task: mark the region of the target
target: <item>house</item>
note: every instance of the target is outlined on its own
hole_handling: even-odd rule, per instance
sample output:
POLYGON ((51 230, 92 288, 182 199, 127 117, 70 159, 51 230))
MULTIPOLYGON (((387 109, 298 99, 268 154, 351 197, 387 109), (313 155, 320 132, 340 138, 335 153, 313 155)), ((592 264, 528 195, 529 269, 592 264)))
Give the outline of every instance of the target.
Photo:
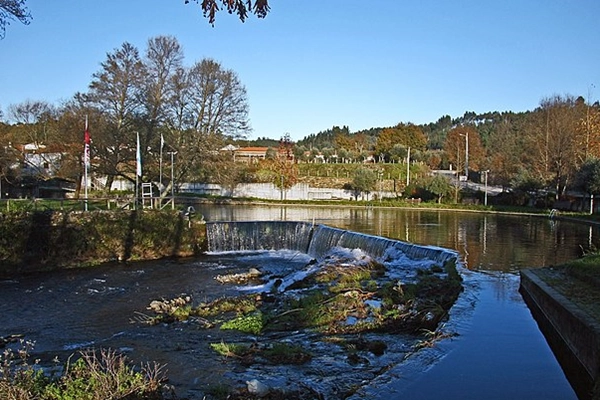
POLYGON ((262 159, 266 159, 268 147, 243 147, 235 149, 233 153, 234 161, 241 162, 245 162, 249 164, 256 163, 262 159))
POLYGON ((61 162, 63 155, 57 147, 34 143, 30 143, 22 145, 15 145, 14 147, 21 155, 21 175, 26 176, 42 178, 50 178, 55 176, 60 167, 61 162))

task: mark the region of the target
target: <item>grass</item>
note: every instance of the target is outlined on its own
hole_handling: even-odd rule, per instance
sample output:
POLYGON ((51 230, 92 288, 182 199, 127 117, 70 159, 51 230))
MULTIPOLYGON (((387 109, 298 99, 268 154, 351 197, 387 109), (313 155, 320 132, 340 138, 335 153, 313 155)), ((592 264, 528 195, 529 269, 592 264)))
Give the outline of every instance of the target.
POLYGON ((37 360, 32 362, 30 355, 34 345, 30 342, 20 341, 20 347, 15 351, 7 347, 0 356, 0 398, 11 400, 87 400, 110 399, 147 400, 163 400, 162 383, 165 379, 162 366, 156 363, 144 365, 138 368, 132 367, 126 357, 111 349, 89 350, 81 352, 75 358, 72 356, 63 368, 63 372, 58 376, 47 374, 39 367, 37 360))
POLYGON ((600 253, 591 253, 583 257, 558 266, 544 268, 533 270, 534 273, 556 290, 568 299, 577 305, 595 319, 600 322, 600 253))

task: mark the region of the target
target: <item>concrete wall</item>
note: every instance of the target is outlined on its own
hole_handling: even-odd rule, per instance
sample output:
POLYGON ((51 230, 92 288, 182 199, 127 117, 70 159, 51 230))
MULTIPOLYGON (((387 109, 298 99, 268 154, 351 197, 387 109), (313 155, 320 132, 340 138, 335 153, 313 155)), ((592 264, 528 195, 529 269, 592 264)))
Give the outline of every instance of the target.
POLYGON ((600 377, 600 324, 539 278, 533 271, 523 270, 521 274, 521 282, 520 291, 538 324, 564 370, 567 377, 577 393, 580 399, 598 398, 599 393, 592 395, 594 384, 600 377))
MULTIPOLYGON (((242 197, 275 200, 334 200, 339 199, 354 200, 354 192, 349 190, 329 188, 314 188, 304 183, 299 183, 288 189, 282 191, 271 183, 238 184, 233 192, 224 188, 217 184, 185 183, 179 187, 179 192, 189 192, 199 194, 232 197, 242 197)), ((396 197, 395 193, 374 191, 370 194, 358 199, 367 200, 371 200, 377 198, 380 192, 383 198, 392 198, 396 197)))

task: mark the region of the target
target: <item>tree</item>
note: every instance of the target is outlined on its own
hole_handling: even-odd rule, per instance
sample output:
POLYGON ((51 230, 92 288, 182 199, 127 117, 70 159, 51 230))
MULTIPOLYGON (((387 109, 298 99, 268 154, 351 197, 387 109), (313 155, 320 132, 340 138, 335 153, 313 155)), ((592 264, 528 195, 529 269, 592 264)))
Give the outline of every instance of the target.
POLYGON ((392 153, 398 153, 394 151, 394 146, 401 145, 406 149, 408 148, 425 150, 427 139, 422 129, 415 125, 410 123, 408 124, 401 123, 392 128, 385 128, 379 135, 375 148, 375 152, 381 159, 381 156, 389 161, 393 157, 392 153))
MULTIPOLYGON (((220 10, 219 3, 221 3, 223 8, 230 14, 236 14, 243 23, 251 12, 259 18, 265 18, 270 11, 270 7, 267 0, 185 0, 184 3, 187 4, 191 2, 200 3, 204 17, 208 18, 210 24, 214 25, 216 18, 216 13, 220 10)), ((0 39, 4 39, 6 27, 12 21, 16 20, 28 25, 32 18, 30 12, 25 6, 26 0, 0 0, 0 39)))
POLYGON ((594 204, 594 196, 600 194, 600 159, 596 158, 591 158, 586 160, 577 172, 575 180, 575 187, 581 189, 590 195, 590 214, 593 214, 594 204))
POLYGON ((437 197, 437 203, 441 203, 443 198, 447 196, 451 196, 455 189, 450 183, 447 178, 437 175, 436 176, 427 181, 424 188, 431 193, 437 197))
POLYGON ((493 171, 492 175, 494 184, 501 185, 508 188, 512 182, 521 170, 526 169, 525 160, 528 149, 527 132, 528 131, 527 114, 523 113, 518 114, 510 113, 495 113, 493 122, 490 127, 487 143, 488 163, 486 167, 493 171))
POLYGON ((454 128, 448 132, 444 146, 444 150, 449 161, 456 166, 456 170, 460 173, 466 169, 466 164, 467 139, 468 141, 468 166, 469 170, 478 170, 485 159, 485 151, 481 143, 480 136, 473 126, 467 125, 454 128))
POLYGON ((44 101, 38 101, 28 100, 17 104, 11 104, 8 109, 8 117, 23 129, 20 130, 20 137, 13 138, 15 141, 21 143, 26 142, 38 144, 42 144, 47 142, 49 122, 55 119, 56 111, 52 105, 44 101))
POLYGON ((542 100, 541 105, 531 116, 531 128, 527 133, 527 141, 526 146, 528 150, 525 154, 525 162, 540 179, 553 185, 557 198, 563 193, 578 166, 581 162, 581 154, 586 150, 580 144, 577 125, 580 118, 576 104, 576 100, 571 96, 556 96, 542 100))
POLYGON ((9 22, 16 20, 26 25, 30 23, 31 19, 31 15, 29 11, 25 5, 25 0, 0 0, 0 39, 3 39, 5 36, 6 26, 11 24, 9 22))
POLYGON ((376 182, 378 177, 376 172, 371 169, 362 167, 357 169, 356 169, 352 182, 351 187, 354 191, 356 200, 358 200, 358 196, 364 193, 368 194, 375 189, 376 182))
POLYGON ((268 0, 205 0, 199 1, 201 0, 185 0, 185 5, 193 1, 196 3, 200 3, 203 13, 203 15, 209 19, 209 23, 214 24, 216 17, 216 13, 220 10, 219 3, 221 3, 223 8, 230 14, 236 13, 243 23, 247 18, 249 13, 254 13, 257 17, 262 18, 266 17, 270 9, 268 4, 268 0))
POLYGON ((245 88, 233 70, 226 70, 217 61, 205 59, 195 63, 191 68, 181 68, 172 76, 173 92, 169 102, 169 110, 165 123, 167 131, 165 139, 171 151, 177 151, 176 176, 177 181, 185 180, 196 181, 198 176, 206 175, 202 171, 209 163, 218 161, 217 153, 225 144, 227 138, 243 138, 249 130, 248 107, 245 88))
MULTIPOLYGON (((177 39, 171 36, 158 36, 148 40, 144 59, 142 59, 144 76, 141 84, 140 95, 143 130, 141 140, 145 165, 145 174, 153 178, 158 177, 162 171, 159 171, 162 160, 158 159, 162 156, 164 134, 168 131, 163 131, 164 125, 169 113, 169 101, 172 97, 174 92, 175 75, 182 69, 184 56, 183 51, 177 39)), ((162 182, 162 176, 156 179, 162 182)))
MULTIPOLYGON (((134 182, 136 139, 136 132, 140 127, 140 116, 143 109, 140 103, 142 85, 145 75, 145 68, 140 58, 138 49, 126 41, 121 47, 108 54, 106 60, 101 63, 101 70, 94 74, 87 97, 90 106, 98 109, 107 121, 102 130, 95 129, 94 147, 96 152, 97 162, 96 166, 99 173, 108 177, 107 186, 109 190, 115 177, 119 176, 134 182)), ((144 144, 141 148, 145 151, 147 147, 144 144)))

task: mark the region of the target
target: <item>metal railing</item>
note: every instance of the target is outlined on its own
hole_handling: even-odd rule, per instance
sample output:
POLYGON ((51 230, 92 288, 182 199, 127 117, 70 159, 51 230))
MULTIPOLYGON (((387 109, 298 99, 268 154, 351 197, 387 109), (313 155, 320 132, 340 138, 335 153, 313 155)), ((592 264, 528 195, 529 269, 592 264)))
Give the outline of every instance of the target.
POLYGON ((73 212, 74 211, 83 211, 115 210, 147 209, 157 209, 161 210, 169 207, 175 210, 175 199, 172 197, 147 197, 136 202, 134 196, 117 197, 78 199, 47 199, 43 198, 23 199, 0 199, 0 213, 24 211, 43 211, 47 210, 73 212))

